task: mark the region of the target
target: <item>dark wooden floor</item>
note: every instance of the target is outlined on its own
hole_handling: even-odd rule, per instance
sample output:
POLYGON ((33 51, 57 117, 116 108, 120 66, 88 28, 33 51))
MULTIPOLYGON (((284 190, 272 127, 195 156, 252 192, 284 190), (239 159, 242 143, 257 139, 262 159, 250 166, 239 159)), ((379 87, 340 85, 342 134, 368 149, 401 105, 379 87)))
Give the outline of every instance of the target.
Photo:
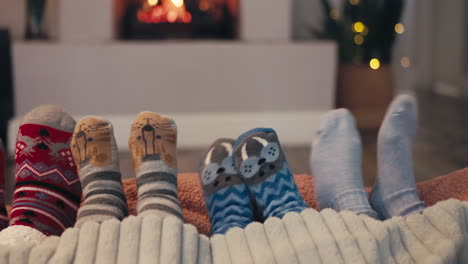
MULTIPOLYGON (((418 93, 420 124, 419 134, 414 145, 414 170, 417 181, 423 181, 468 166, 468 103, 458 100, 429 93, 418 93)), ((365 185, 370 187, 373 183, 376 173, 376 133, 361 133, 363 144, 363 176, 365 185)), ((295 147, 283 146, 290 166, 294 173, 310 173, 308 162, 310 149, 308 145, 295 147)), ((206 149, 178 149, 178 162, 179 172, 195 172, 200 158, 206 149)), ((129 153, 120 153, 120 165, 124 178, 133 177, 131 161, 129 153)), ((11 197, 12 180, 10 180, 9 188, 7 197, 11 197)), ((9 174, 12 175, 12 166, 9 166, 9 174)), ((14 162, 10 161, 10 165, 14 162)))

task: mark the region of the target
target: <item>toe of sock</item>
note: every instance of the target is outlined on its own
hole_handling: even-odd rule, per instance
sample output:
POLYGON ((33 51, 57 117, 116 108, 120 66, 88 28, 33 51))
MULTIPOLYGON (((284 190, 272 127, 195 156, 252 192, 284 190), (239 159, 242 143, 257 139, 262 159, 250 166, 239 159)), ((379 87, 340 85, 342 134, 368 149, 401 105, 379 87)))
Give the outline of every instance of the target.
MULTIPOLYGON (((384 122, 384 127, 386 123, 392 122, 396 124, 397 122, 401 123, 406 121, 407 122, 412 122, 416 121, 417 117, 417 102, 414 96, 412 96, 407 94, 403 94, 396 97, 392 102, 388 109, 384 122)), ((408 123, 404 125, 409 125, 408 123)))
POLYGON ((211 194, 226 187, 241 183, 241 180, 235 167, 234 161, 232 157, 234 140, 227 138, 220 138, 214 142, 203 156, 199 163, 198 171, 199 173, 199 178, 205 195, 211 194))
POLYGON ((378 135, 378 140, 380 145, 384 145, 386 144, 391 146, 397 143, 402 140, 406 141, 415 138, 417 131, 417 103, 415 98, 411 95, 403 94, 395 98, 388 109, 378 135))
MULTIPOLYGON (((142 111, 144 112, 140 112, 135 118, 133 122, 133 124, 136 124, 141 122, 145 120, 146 119, 153 119, 159 123, 165 125, 169 124, 170 126, 175 128, 177 127, 175 121, 171 118, 167 116, 157 113, 149 111, 142 111)), ((145 123, 147 122, 142 122, 145 123)))
POLYGON ((319 135, 325 135, 335 131, 338 129, 344 129, 348 130, 351 129, 355 129, 356 125, 356 122, 353 116, 349 110, 343 108, 339 109, 333 110, 324 115, 318 132, 319 135))
POLYGON ((325 114, 323 118, 322 125, 322 126, 326 126, 331 122, 338 123, 337 121, 341 119, 354 119, 351 113, 348 109, 344 108, 340 108, 338 109, 332 110, 325 114))
POLYGON ((415 108, 417 106, 417 102, 415 97, 413 95, 407 94, 400 94, 393 100, 389 108, 390 111, 397 111, 402 108, 405 109, 411 108, 415 108))
POLYGON ((226 138, 220 138, 215 141, 214 141, 203 155, 198 164, 197 168, 198 172, 202 171, 204 167, 211 163, 212 160, 222 161, 225 157, 233 155, 232 154, 233 150, 233 146, 235 142, 235 140, 234 139, 226 138))
POLYGON ((103 123, 103 122, 111 124, 109 122, 102 117, 90 115, 89 115, 87 116, 86 116, 79 120, 78 124, 83 123, 89 122, 90 121, 94 121, 94 120, 99 122, 103 123))
POLYGON ((69 132, 73 132, 76 124, 75 120, 65 111, 62 107, 54 105, 40 105, 33 109, 22 118, 21 124, 38 124, 47 126, 55 128, 64 131, 69 132))
POLYGON ((251 135, 255 134, 256 133, 275 133, 276 135, 276 131, 274 129, 270 128, 254 128, 240 135, 235 142, 234 147, 235 149, 239 144, 240 146, 241 142, 251 135))

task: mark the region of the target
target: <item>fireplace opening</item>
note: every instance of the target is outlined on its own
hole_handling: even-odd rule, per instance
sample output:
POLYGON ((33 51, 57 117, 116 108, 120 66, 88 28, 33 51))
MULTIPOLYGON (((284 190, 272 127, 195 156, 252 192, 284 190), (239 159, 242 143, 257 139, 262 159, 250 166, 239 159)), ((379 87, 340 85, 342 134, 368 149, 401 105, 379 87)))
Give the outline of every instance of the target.
POLYGON ((238 4, 237 0, 117 0, 117 17, 118 33, 119 38, 125 40, 147 40, 170 39, 236 39, 238 30, 238 4))

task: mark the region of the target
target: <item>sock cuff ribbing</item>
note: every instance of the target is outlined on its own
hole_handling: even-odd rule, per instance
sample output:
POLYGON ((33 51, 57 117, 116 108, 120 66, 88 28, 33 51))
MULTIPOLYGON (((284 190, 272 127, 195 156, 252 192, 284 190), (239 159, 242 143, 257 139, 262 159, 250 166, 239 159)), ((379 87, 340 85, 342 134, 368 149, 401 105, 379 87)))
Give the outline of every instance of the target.
POLYGON ((378 218, 376 213, 371 207, 369 202, 367 193, 362 189, 351 189, 338 193, 335 197, 330 203, 325 205, 325 207, 332 208, 337 211, 347 210, 355 212, 357 214, 365 214, 370 216, 374 218, 378 218))
POLYGON ((383 203, 379 207, 384 210, 381 213, 387 218, 394 216, 403 216, 411 214, 417 212, 422 211, 425 207, 425 203, 420 200, 418 193, 416 188, 406 188, 383 197, 382 201, 383 203))

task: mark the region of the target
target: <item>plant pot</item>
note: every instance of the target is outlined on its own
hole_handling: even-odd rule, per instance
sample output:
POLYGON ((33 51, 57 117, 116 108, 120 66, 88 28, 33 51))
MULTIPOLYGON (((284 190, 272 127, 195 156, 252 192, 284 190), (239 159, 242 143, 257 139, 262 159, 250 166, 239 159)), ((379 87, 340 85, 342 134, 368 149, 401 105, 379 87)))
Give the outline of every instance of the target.
POLYGON ((339 66, 338 79, 338 83, 336 97, 336 106, 342 108, 347 108, 352 112, 356 119, 359 130, 378 130, 385 114, 386 110, 394 95, 393 80, 392 73, 390 65, 382 65, 378 70, 374 70, 366 65, 354 65, 342 64, 339 66))

